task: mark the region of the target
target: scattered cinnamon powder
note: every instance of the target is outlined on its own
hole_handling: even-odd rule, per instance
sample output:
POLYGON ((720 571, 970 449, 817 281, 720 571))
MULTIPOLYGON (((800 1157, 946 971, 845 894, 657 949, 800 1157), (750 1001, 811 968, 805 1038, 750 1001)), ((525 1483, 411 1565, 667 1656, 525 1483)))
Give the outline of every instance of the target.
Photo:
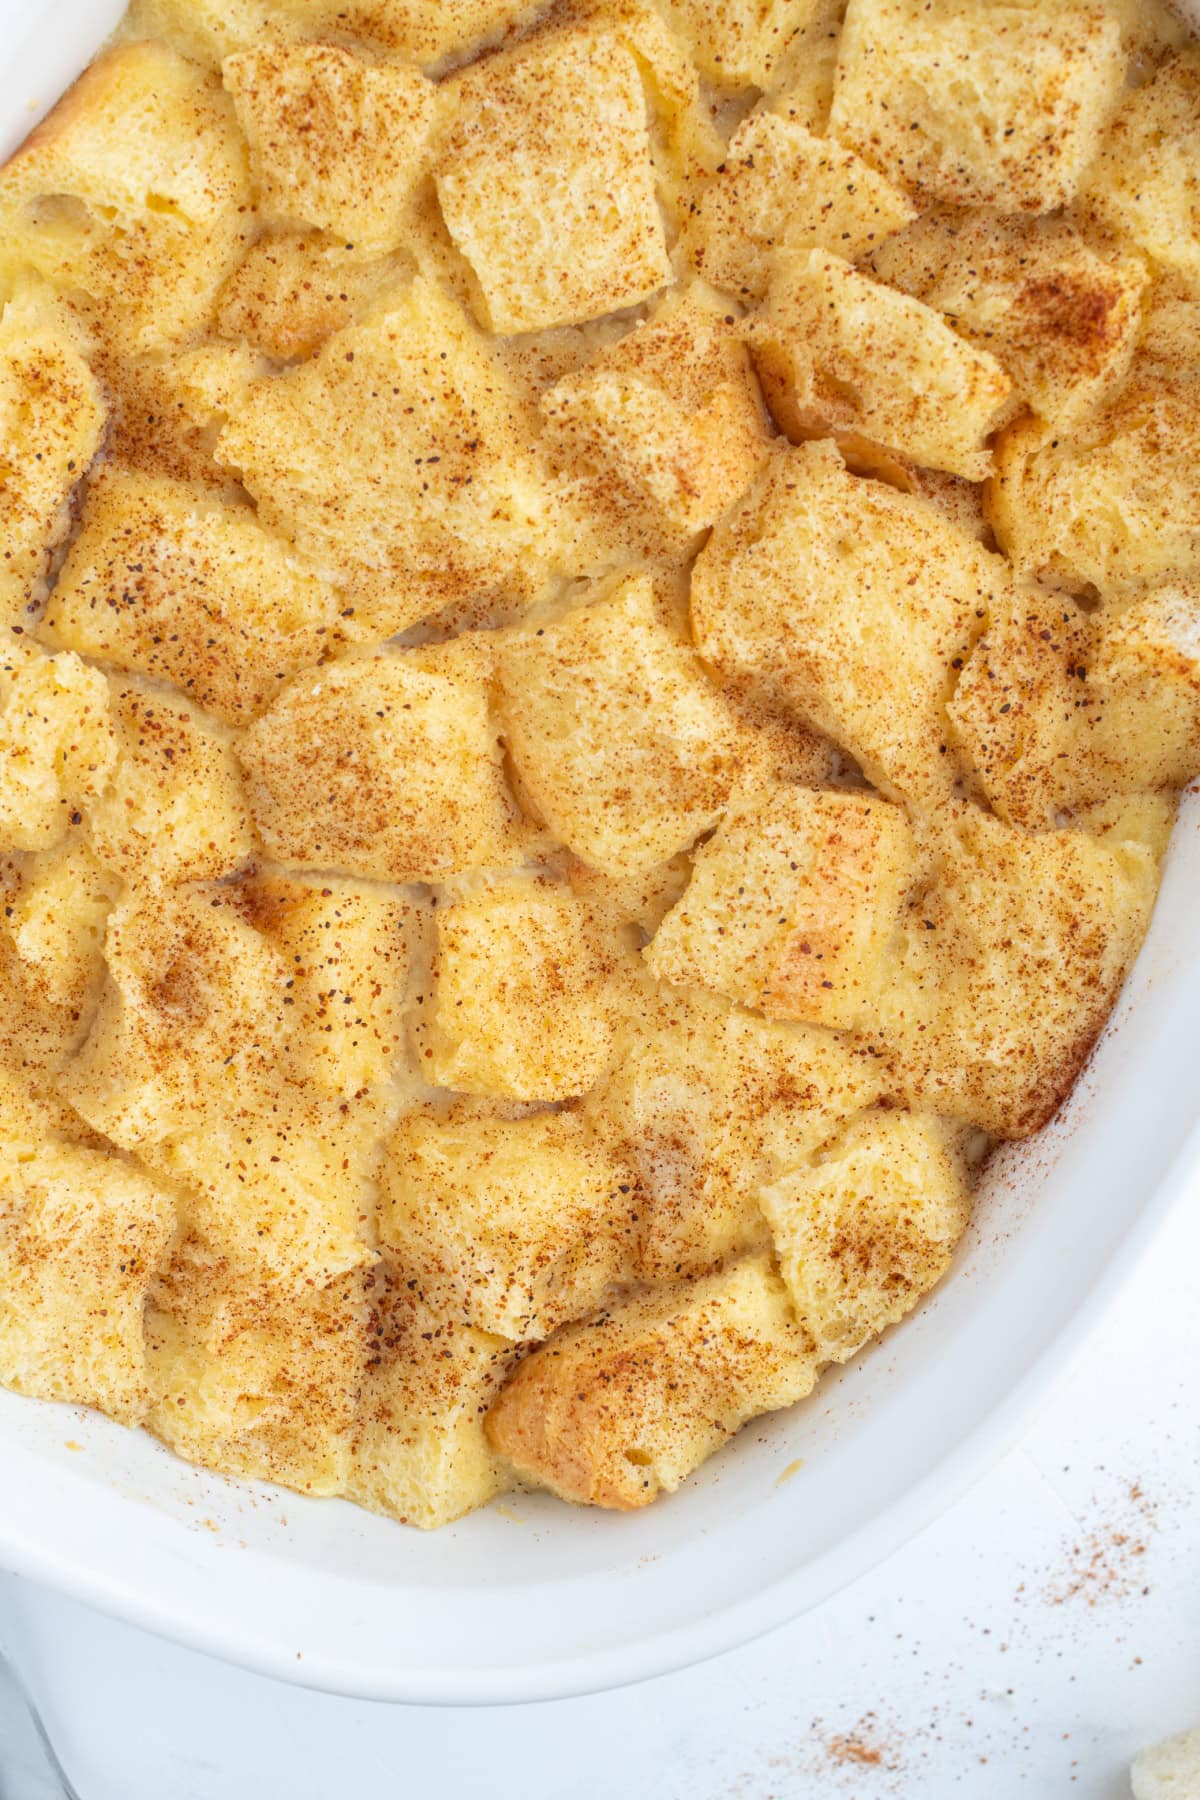
POLYGON ((898 1757, 893 1746, 889 1746, 882 1734, 877 1716, 874 1712, 866 1712, 857 1723, 848 1730, 825 1738, 823 1746, 825 1755, 829 1762, 840 1767, 863 1766, 877 1767, 890 1770, 897 1766, 898 1757))
POLYGON ((1143 1563, 1150 1536, 1157 1527, 1156 1504, 1136 1481, 1127 1486, 1116 1515, 1071 1544, 1066 1570, 1046 1588, 1045 1598, 1056 1607, 1078 1599, 1092 1608, 1102 1602, 1126 1598, 1144 1584, 1143 1563))

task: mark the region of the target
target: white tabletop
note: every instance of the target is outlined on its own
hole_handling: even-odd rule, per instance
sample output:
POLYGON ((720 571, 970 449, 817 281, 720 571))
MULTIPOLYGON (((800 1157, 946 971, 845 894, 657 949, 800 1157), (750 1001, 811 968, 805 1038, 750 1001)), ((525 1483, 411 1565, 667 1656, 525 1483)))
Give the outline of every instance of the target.
MULTIPOLYGON (((1200 1190, 1162 1232, 1071 1374, 1047 1398, 1020 1446, 924 1535, 823 1608, 759 1643, 678 1676, 587 1700, 470 1712, 361 1705, 278 1686, 160 1644, 13 1581, 0 1588, 0 1628, 46 1701, 47 1724, 82 1800, 352 1800, 371 1794, 455 1800, 865 1800, 900 1795, 904 1800, 1124 1798, 1130 1757, 1140 1745, 1200 1720, 1200 1190)), ((0 1709, 0 1798, 46 1800, 55 1790, 38 1774, 18 1720, 0 1709)))

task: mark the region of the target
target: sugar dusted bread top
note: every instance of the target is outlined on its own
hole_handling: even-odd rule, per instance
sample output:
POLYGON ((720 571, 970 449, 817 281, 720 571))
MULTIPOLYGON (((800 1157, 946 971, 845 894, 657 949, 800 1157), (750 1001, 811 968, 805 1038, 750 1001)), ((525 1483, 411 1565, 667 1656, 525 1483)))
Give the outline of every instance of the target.
POLYGON ((980 1162, 996 1139, 1034 1133, 1068 1094, 1145 935, 1179 788, 1200 770, 1200 285, 1196 196, 1197 54, 1155 0, 137 0, 113 41, 0 174, 0 1383, 142 1424, 187 1460, 436 1528, 520 1484, 622 1511, 670 1494, 751 1418, 791 1404, 921 1303, 952 1268, 980 1162))

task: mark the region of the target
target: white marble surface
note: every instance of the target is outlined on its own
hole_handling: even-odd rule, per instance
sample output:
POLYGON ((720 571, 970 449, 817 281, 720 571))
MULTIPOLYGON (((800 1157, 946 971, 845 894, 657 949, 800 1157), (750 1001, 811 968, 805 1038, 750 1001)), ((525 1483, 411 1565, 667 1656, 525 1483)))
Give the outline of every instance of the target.
MULTIPOLYGON (((276 1686, 165 1646, 12 1582, 0 1588, 0 1625, 47 1700, 47 1722, 82 1800, 355 1800, 368 1794, 499 1800, 935 1800, 1067 1799, 1114 1800, 1128 1795, 1127 1765, 1137 1746, 1200 1720, 1200 1189, 1160 1234, 1079 1361, 1032 1418, 1022 1444, 923 1536, 826 1606, 772 1637, 692 1671, 619 1693, 544 1706, 467 1713, 361 1705, 276 1686)), ((38 1771, 29 1740, 0 1693, 0 1800, 47 1800, 56 1790, 38 1771)))

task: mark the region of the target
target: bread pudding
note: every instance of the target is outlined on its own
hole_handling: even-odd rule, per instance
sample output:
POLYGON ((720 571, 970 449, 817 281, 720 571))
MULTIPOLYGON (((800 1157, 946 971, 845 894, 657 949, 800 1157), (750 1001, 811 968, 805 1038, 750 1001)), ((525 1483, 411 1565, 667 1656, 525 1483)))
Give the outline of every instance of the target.
POLYGON ((0 173, 0 886, 0 1383, 144 1427, 191 1462, 437 1527, 516 1485, 627 1510, 674 1490, 749 1419, 793 1403, 917 1305, 950 1269, 991 1146, 1040 1131, 1072 1088, 1147 931, 1178 790, 1200 771, 1200 59, 1159 0, 136 0, 114 39, 0 173))

